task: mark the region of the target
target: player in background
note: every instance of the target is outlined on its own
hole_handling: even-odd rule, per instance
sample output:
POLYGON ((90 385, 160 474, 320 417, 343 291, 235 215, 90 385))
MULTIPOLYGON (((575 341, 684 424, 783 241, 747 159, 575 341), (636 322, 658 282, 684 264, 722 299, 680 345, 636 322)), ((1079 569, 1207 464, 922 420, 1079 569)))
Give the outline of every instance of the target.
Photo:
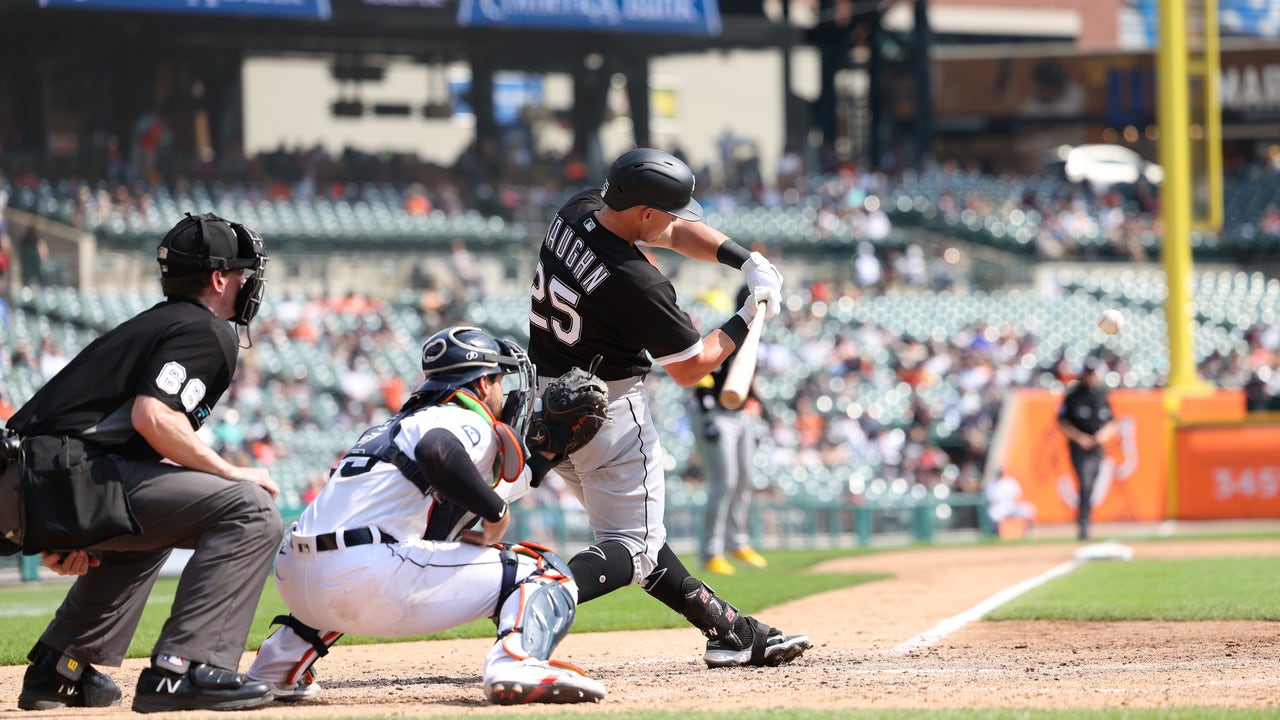
POLYGON ((695 177, 685 164, 667 152, 639 148, 623 154, 612 164, 603 188, 578 192, 555 214, 542 242, 531 290, 530 355, 538 369, 540 386, 575 366, 588 368, 599 355, 598 375, 609 385, 609 420, 592 441, 555 467, 585 509, 597 542, 572 557, 568 565, 577 579, 580 603, 634 583, 684 617, 708 637, 704 660, 710 666, 775 665, 797 659, 811 643, 804 635, 789 636, 740 612, 688 571, 666 543, 663 457, 643 380, 651 369, 650 356, 682 387, 690 387, 722 363, 744 339, 759 302, 768 319, 780 312, 782 278, 773 264, 701 222, 702 208, 692 197, 695 177), (641 252, 640 246, 669 248, 691 259, 725 264, 742 271, 751 294, 742 308, 719 328, 702 337, 678 303, 673 285, 641 252))
MULTIPOLYGON (((754 568, 765 568, 768 561, 750 546, 749 524, 754 456, 763 407, 754 391, 754 382, 743 407, 731 410, 721 405, 719 398, 730 367, 738 353, 736 349, 718 368, 695 384, 690 400, 692 424, 707 490, 702 539, 699 558, 704 568, 712 573, 730 575, 735 573, 735 568, 726 557, 726 553, 754 568)), ((744 304, 750 295, 745 284, 738 292, 736 304, 744 304)))
POLYGON ((605 688, 572 666, 549 659, 551 652, 567 633, 574 617, 578 591, 565 563, 550 550, 529 543, 497 546, 510 520, 507 501, 535 486, 552 464, 546 455, 525 453, 522 443, 532 409, 533 370, 523 350, 474 326, 454 326, 435 333, 423 345, 422 366, 425 378, 396 416, 366 431, 335 467, 326 486, 292 526, 277 558, 275 572, 279 592, 292 614, 275 618, 283 626, 264 642, 247 675, 270 684, 278 700, 310 700, 321 695, 311 666, 346 632, 386 638, 431 634, 490 616, 498 627, 498 639, 484 660, 483 682, 486 698, 497 704, 594 702, 604 698, 605 688), (520 385, 504 395, 503 376, 515 373, 520 385), (479 530, 469 529, 477 517, 483 519, 479 530))
POLYGON ((139 676, 132 709, 139 712, 246 709, 272 701, 271 689, 236 672, 281 529, 281 518, 272 500, 279 492, 266 469, 231 465, 203 443, 195 434, 230 384, 238 356, 237 333, 227 321, 247 327, 261 305, 266 257, 261 237, 249 228, 213 215, 188 215, 167 233, 156 250, 165 300, 94 340, 13 416, 8 426, 23 436, 26 503, 25 551, 42 551, 42 564, 59 574, 79 576, 32 652, 17 704, 25 710, 118 705, 122 696, 116 684, 89 663, 118 666, 125 656, 154 582, 173 548, 193 549, 148 666, 139 676))

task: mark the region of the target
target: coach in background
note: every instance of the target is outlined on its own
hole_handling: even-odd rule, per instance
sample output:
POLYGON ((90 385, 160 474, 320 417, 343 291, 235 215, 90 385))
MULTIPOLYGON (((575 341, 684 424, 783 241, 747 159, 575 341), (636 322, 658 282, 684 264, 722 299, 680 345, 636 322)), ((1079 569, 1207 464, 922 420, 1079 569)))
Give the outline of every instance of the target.
POLYGON ((239 347, 236 325, 248 326, 261 304, 266 256, 258 233, 213 215, 187 216, 166 234, 157 250, 164 300, 93 341, 16 413, 8 425, 20 438, 25 524, 4 523, 8 551, 40 552, 43 564, 57 574, 78 576, 55 616, 31 652, 18 703, 23 710, 119 705, 121 690, 89 663, 118 666, 123 660, 156 577, 173 548, 194 549, 153 652, 151 666, 141 671, 132 707, 136 712, 249 709, 273 700, 269 685, 251 681, 236 672, 263 584, 283 530, 273 499, 279 490, 265 469, 231 465, 198 439, 196 432, 231 383, 239 347))
POLYGON ((1099 358, 1088 358, 1084 364, 1080 378, 1067 394, 1058 410, 1058 425, 1068 439, 1070 458, 1077 477, 1079 493, 1077 513, 1078 540, 1089 539, 1093 491, 1104 454, 1103 446, 1115 433, 1117 428, 1106 388, 1102 384, 1101 376, 1105 370, 1105 363, 1099 358))
MULTIPOLYGON (((695 445, 702 461, 707 491, 700 559, 704 568, 711 573, 733 575, 736 569, 724 555, 728 554, 754 568, 765 568, 768 562, 749 545, 749 519, 752 484, 752 470, 762 406, 752 388, 742 408, 731 410, 721 405, 719 397, 730 368, 738 354, 736 348, 722 364, 696 384, 692 396, 695 445)), ((739 291, 735 306, 744 306, 749 296, 749 289, 744 285, 739 291)))

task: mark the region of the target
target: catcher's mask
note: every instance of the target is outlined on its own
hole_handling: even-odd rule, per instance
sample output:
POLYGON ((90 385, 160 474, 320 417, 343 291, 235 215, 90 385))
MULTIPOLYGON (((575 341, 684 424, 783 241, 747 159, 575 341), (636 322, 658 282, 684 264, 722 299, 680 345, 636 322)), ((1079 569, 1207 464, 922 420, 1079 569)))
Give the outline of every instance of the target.
POLYGON ((695 185, 695 176, 686 164, 671 154, 651 148, 639 148, 623 154, 614 161, 602 188, 603 200, 613 210, 623 210, 638 206, 652 207, 689 221, 699 221, 703 214, 702 206, 692 196, 695 185))
POLYGON ((412 394, 420 402, 437 402, 455 390, 468 385, 481 377, 496 374, 505 375, 503 385, 507 392, 501 420, 515 430, 518 437, 524 437, 532 414, 536 372, 525 351, 515 342, 496 338, 480 328, 473 326, 453 326, 435 333, 423 345, 422 364, 425 380, 412 394))
POLYGON ((186 212, 186 217, 175 225, 162 239, 157 249, 157 258, 163 276, 169 277, 241 269, 245 269, 245 281, 238 292, 235 304, 235 315, 230 319, 238 325, 247 326, 256 315, 261 305, 265 284, 265 266, 268 259, 261 236, 255 231, 241 224, 226 220, 212 213, 196 215, 186 212))

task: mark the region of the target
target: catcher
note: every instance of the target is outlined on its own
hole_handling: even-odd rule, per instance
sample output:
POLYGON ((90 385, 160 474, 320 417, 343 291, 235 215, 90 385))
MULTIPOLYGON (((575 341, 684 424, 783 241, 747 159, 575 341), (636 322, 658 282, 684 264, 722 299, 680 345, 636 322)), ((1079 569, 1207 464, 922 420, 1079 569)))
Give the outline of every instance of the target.
POLYGON ((607 397, 603 382, 577 369, 544 393, 542 412, 533 418, 534 370, 521 347, 472 326, 454 326, 435 333, 423 345, 422 366, 425 378, 398 414, 379 426, 368 429, 332 470, 326 486, 291 527, 275 562, 278 590, 292 614, 275 618, 282 626, 264 642, 247 675, 271 685, 276 700, 310 700, 321 695, 312 666, 345 632, 387 638, 435 633, 485 617, 493 619, 499 634, 483 665, 483 688, 488 701, 499 704, 597 702, 605 697, 605 687, 571 665, 551 660, 551 652, 570 629, 576 611, 577 588, 565 562, 547 548, 529 543, 509 545, 499 543, 509 522, 508 503, 537 485, 553 463, 590 440, 606 419, 607 397), (542 451, 528 453, 521 438, 534 422, 542 451), (520 382, 504 399, 503 377, 513 373, 520 382))

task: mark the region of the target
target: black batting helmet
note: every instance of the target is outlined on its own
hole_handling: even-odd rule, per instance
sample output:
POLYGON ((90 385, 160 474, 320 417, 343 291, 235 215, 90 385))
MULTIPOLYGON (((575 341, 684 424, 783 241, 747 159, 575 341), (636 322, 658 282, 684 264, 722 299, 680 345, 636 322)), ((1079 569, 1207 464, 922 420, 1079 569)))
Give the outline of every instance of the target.
POLYGON ((610 169, 602 190, 605 203, 614 210, 623 210, 638 206, 653 207, 685 220, 699 221, 703 214, 702 207, 692 196, 695 185, 694 175, 686 164, 667 152, 649 148, 640 148, 625 153, 615 160, 610 169))

